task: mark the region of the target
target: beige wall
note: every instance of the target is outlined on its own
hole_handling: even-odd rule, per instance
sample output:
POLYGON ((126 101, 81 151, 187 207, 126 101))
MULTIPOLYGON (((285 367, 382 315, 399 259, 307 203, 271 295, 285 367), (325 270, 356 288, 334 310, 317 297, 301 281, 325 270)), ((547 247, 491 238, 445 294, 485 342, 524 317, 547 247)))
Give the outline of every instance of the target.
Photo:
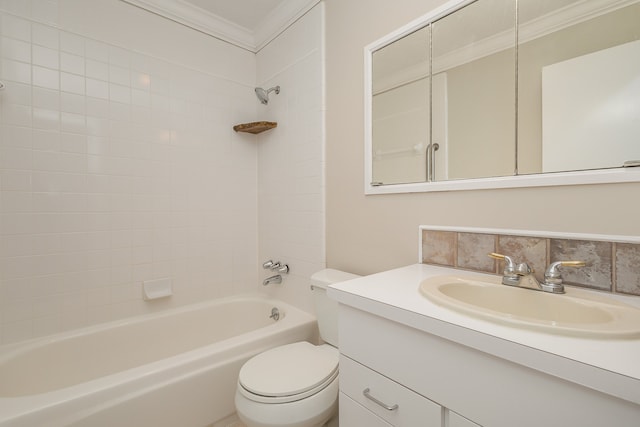
POLYGON ((326 140, 327 266, 357 273, 367 274, 417 262, 418 256, 418 228, 419 224, 505 228, 552 231, 633 235, 640 235, 640 184, 629 184, 471 191, 365 196, 363 180, 364 169, 363 78, 363 49, 366 45, 443 3, 437 0, 399 0, 390 7, 388 1, 350 0, 326 0, 326 140))

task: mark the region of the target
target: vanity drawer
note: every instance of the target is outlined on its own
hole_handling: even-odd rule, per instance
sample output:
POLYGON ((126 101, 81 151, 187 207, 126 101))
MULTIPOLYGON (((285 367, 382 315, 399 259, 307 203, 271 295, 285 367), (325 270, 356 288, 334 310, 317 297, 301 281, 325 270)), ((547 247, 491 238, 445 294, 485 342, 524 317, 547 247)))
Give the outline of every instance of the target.
POLYGON ((363 426, 370 427, 394 427, 387 422, 359 404, 340 391, 339 398, 339 423, 341 427, 359 427, 363 426))
POLYGON ((394 426, 441 427, 442 407, 405 387, 341 354, 340 359, 340 387, 341 391, 355 401, 394 426))

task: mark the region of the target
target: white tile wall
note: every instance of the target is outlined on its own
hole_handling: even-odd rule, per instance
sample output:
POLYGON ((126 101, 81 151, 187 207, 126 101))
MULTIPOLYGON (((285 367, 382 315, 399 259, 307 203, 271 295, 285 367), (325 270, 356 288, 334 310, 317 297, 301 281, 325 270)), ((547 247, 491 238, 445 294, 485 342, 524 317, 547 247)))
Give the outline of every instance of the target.
MULTIPOLYGON (((281 298, 309 311, 314 311, 310 294, 309 279, 312 274, 325 267, 324 188, 324 153, 323 34, 324 5, 320 3, 286 31, 257 54, 258 83, 265 89, 280 84, 281 94, 271 93, 269 104, 258 108, 258 118, 278 122, 278 128, 258 135, 259 153, 258 173, 259 227, 259 252, 261 261, 270 260, 286 262, 292 270, 281 285, 271 285, 268 291, 281 298)), ((273 273, 269 271, 261 271, 261 279, 273 273)))
MULTIPOLYGON (((117 45, 119 26, 112 23, 112 35, 99 40, 61 25, 72 20, 57 1, 0 0, 0 77, 8 87, 0 95, 0 343, 8 343, 204 299, 255 290, 258 282, 257 155, 256 143, 232 132, 232 124, 254 119, 257 104, 250 84, 228 78, 228 45, 218 49, 201 40, 206 50, 191 46, 194 57, 214 57, 206 64, 225 63, 221 72, 191 69, 169 49, 164 58, 152 54, 163 50, 145 37, 151 54, 117 45), (140 288, 142 280, 172 276, 175 294, 169 303, 143 302, 140 288)), ((291 211, 286 214, 296 225, 285 234, 288 249, 273 254, 290 260, 294 268, 309 258, 294 253, 322 252, 315 242, 308 250, 302 242, 309 218, 318 219, 317 188, 307 191, 304 182, 313 187, 315 175, 292 186, 291 211)), ((281 120, 286 143, 318 144, 316 149, 293 148, 306 160, 319 159, 319 138, 293 134, 286 128, 296 120, 293 113, 277 107, 272 114, 281 120)), ((292 91, 302 78, 285 70, 283 102, 293 102, 292 91)), ((319 169, 300 164, 285 176, 264 170, 270 183, 279 184, 296 171, 319 169)), ((166 35, 168 23, 150 14, 143 19, 158 20, 159 40, 166 35)), ((100 7, 128 7, 118 2, 99 2, 100 7)), ((172 23, 182 39, 187 30, 172 23)), ((304 117, 303 121, 319 125, 320 120, 304 117)), ((147 34, 157 29, 145 22, 147 34)), ((269 150, 262 165, 271 164, 269 150)), ((268 247, 276 242, 267 234, 268 247)))

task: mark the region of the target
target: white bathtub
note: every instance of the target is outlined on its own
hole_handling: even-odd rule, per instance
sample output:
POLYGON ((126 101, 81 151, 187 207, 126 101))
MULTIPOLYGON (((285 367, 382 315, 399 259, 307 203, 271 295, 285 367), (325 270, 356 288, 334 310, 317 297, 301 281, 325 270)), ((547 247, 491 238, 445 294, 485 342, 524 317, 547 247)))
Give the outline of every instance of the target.
POLYGON ((238 372, 243 363, 254 355, 274 346, 302 340, 313 340, 316 335, 316 325, 314 317, 282 302, 258 297, 232 297, 84 329, 0 348, 0 427, 16 426, 159 427, 195 427, 208 425, 235 413, 233 400, 238 372), (269 318, 273 307, 277 307, 282 315, 278 321, 269 318))

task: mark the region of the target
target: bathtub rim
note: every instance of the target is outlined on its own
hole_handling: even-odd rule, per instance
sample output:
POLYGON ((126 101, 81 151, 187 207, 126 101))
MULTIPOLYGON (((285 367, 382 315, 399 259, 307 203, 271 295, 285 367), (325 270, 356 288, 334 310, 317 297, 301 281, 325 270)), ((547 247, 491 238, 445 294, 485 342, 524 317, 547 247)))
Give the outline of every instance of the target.
MULTIPOLYGON (((271 301, 275 304, 285 305, 296 310, 301 310, 285 302, 260 293, 245 293, 236 295, 211 299, 207 300, 160 310, 94 324, 47 335, 36 337, 21 341, 0 345, 0 365, 6 361, 20 354, 45 345, 52 342, 61 341, 71 339, 91 333, 122 327, 137 323, 141 323, 145 321, 169 316, 235 301, 252 300, 259 300, 267 302, 271 301)), ((287 310, 283 319, 286 318, 287 310)))

